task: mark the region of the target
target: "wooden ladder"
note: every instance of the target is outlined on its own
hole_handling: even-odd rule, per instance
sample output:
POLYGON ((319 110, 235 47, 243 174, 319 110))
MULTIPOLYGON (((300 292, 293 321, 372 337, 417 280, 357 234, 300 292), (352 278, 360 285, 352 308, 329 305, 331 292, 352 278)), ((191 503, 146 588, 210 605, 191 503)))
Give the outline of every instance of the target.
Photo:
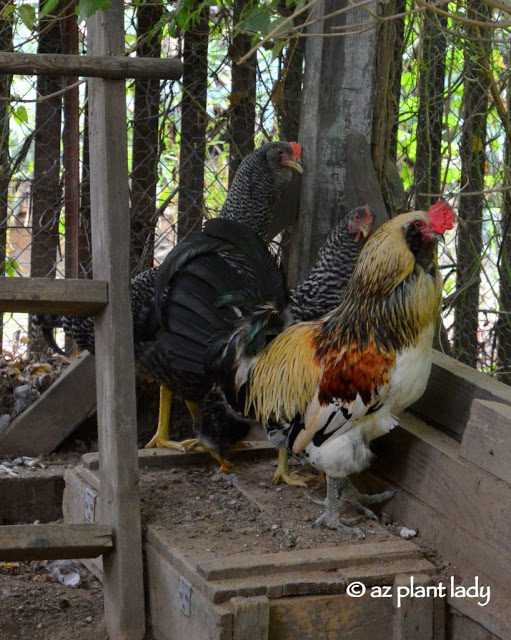
POLYGON ((135 383, 129 277, 129 195, 128 188, 125 78, 148 77, 177 80, 183 71, 180 60, 158 60, 124 57, 124 9, 122 0, 111 0, 111 9, 106 12, 99 11, 88 20, 89 52, 92 57, 61 55, 50 56, 1 53, 0 68, 11 74, 21 73, 94 76, 89 81, 92 235, 94 280, 50 280, 30 278, 0 278, 0 311, 39 312, 95 316, 96 372, 101 500, 100 522, 75 525, 21 525, 0 527, 0 561, 103 557, 105 620, 110 639, 119 640, 143 640, 145 633, 145 622, 136 424, 135 383))

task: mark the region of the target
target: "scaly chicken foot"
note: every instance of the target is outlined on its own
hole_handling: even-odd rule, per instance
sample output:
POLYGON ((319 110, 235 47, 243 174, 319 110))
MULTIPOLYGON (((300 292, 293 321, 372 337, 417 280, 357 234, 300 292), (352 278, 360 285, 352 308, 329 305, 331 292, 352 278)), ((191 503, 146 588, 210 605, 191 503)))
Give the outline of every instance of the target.
POLYGON ((307 482, 314 480, 318 480, 318 477, 313 475, 302 475, 295 471, 290 471, 289 466, 289 459, 287 450, 283 449, 278 449, 278 465, 272 480, 272 485, 277 485, 281 483, 284 483, 290 486, 301 487, 307 487, 307 482))
POLYGON ((341 493, 341 500, 342 500, 361 512, 364 516, 373 520, 378 521, 379 519, 372 509, 367 505, 378 504, 392 498, 398 490, 389 490, 375 494, 366 494, 359 492, 357 488, 346 478, 342 479, 344 486, 341 493))
POLYGON ((207 446, 196 439, 189 439, 181 442, 180 444, 186 452, 191 451, 199 447, 206 453, 207 453, 217 461, 221 465, 216 473, 228 473, 233 472, 236 468, 231 462, 224 458, 219 454, 215 451, 207 446))
POLYGON ((313 524, 313 526, 324 526, 331 529, 336 529, 360 538, 366 537, 362 530, 352 525, 360 521, 360 518, 346 518, 341 516, 341 511, 343 503, 343 494, 345 486, 345 478, 334 478, 327 476, 327 493, 325 501, 323 503, 326 507, 325 511, 313 524))
POLYGON ((156 432, 150 441, 145 446, 145 448, 151 448, 155 447, 160 448, 166 448, 182 452, 186 451, 185 450, 180 443, 169 440, 169 424, 172 401, 172 392, 160 385, 160 400, 158 424, 156 432))
POLYGON ((330 528, 336 528, 355 535, 359 537, 364 537, 363 532, 358 528, 350 526, 358 522, 364 517, 378 521, 378 516, 366 505, 379 503, 389 499, 394 496, 397 490, 390 490, 376 494, 362 494, 347 478, 332 478, 327 475, 327 495, 325 501, 319 501, 315 500, 306 494, 313 502, 325 505, 327 510, 316 521, 313 526, 326 526, 330 528), (349 519, 341 517, 341 513, 344 504, 348 504, 358 510, 362 513, 362 517, 349 519))

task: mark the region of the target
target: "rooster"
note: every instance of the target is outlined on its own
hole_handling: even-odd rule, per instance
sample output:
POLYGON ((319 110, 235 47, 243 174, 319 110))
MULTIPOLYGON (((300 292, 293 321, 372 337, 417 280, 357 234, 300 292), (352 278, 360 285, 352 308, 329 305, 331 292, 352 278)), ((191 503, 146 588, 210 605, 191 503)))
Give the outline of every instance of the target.
MULTIPOLYGON (((216 327, 210 334, 209 365, 216 382, 213 406, 218 407, 218 396, 224 396, 231 408, 228 412, 231 430, 236 430, 233 409, 265 424, 269 440, 279 447, 284 447, 303 463, 308 463, 325 472, 327 479, 326 511, 316 523, 360 533, 342 518, 339 497, 350 503, 361 502, 363 513, 370 514, 363 503, 389 497, 388 492, 371 500, 355 496, 345 477, 367 467, 371 460, 370 441, 390 431, 397 424, 396 415, 418 399, 423 393, 430 373, 433 334, 440 314, 442 289, 436 254, 438 238, 453 226, 454 215, 446 203, 438 203, 427 212, 414 212, 396 216, 378 229, 363 248, 340 305, 321 319, 301 323, 288 327, 262 348, 254 351, 254 322, 261 324, 264 313, 275 324, 281 310, 275 300, 282 298, 283 283, 278 283, 273 297, 254 294, 251 314, 241 318, 235 330, 221 334, 216 327)), ((207 397, 201 409, 201 421, 207 425, 210 417, 207 397)), ((266 281, 276 281, 272 271, 276 267, 268 263, 266 281)), ((234 294, 231 303, 241 313, 234 294)))

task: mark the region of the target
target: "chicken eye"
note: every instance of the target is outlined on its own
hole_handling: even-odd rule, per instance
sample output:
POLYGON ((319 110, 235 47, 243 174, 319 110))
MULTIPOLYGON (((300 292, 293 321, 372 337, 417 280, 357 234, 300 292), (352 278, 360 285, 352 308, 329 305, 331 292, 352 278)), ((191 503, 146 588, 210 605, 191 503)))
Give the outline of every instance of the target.
POLYGON ((418 220, 414 222, 414 226, 419 229, 421 229, 423 226, 423 222, 420 220, 418 220))

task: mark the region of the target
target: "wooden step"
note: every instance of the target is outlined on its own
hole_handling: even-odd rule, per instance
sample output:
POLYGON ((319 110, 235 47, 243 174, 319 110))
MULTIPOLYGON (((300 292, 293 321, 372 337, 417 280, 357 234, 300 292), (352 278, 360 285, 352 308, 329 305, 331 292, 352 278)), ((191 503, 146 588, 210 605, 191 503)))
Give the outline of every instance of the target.
POLYGON ((19 561, 65 559, 94 558, 113 548, 112 528, 110 525, 94 523, 81 524, 10 525, 0 527, 0 561, 19 561))

